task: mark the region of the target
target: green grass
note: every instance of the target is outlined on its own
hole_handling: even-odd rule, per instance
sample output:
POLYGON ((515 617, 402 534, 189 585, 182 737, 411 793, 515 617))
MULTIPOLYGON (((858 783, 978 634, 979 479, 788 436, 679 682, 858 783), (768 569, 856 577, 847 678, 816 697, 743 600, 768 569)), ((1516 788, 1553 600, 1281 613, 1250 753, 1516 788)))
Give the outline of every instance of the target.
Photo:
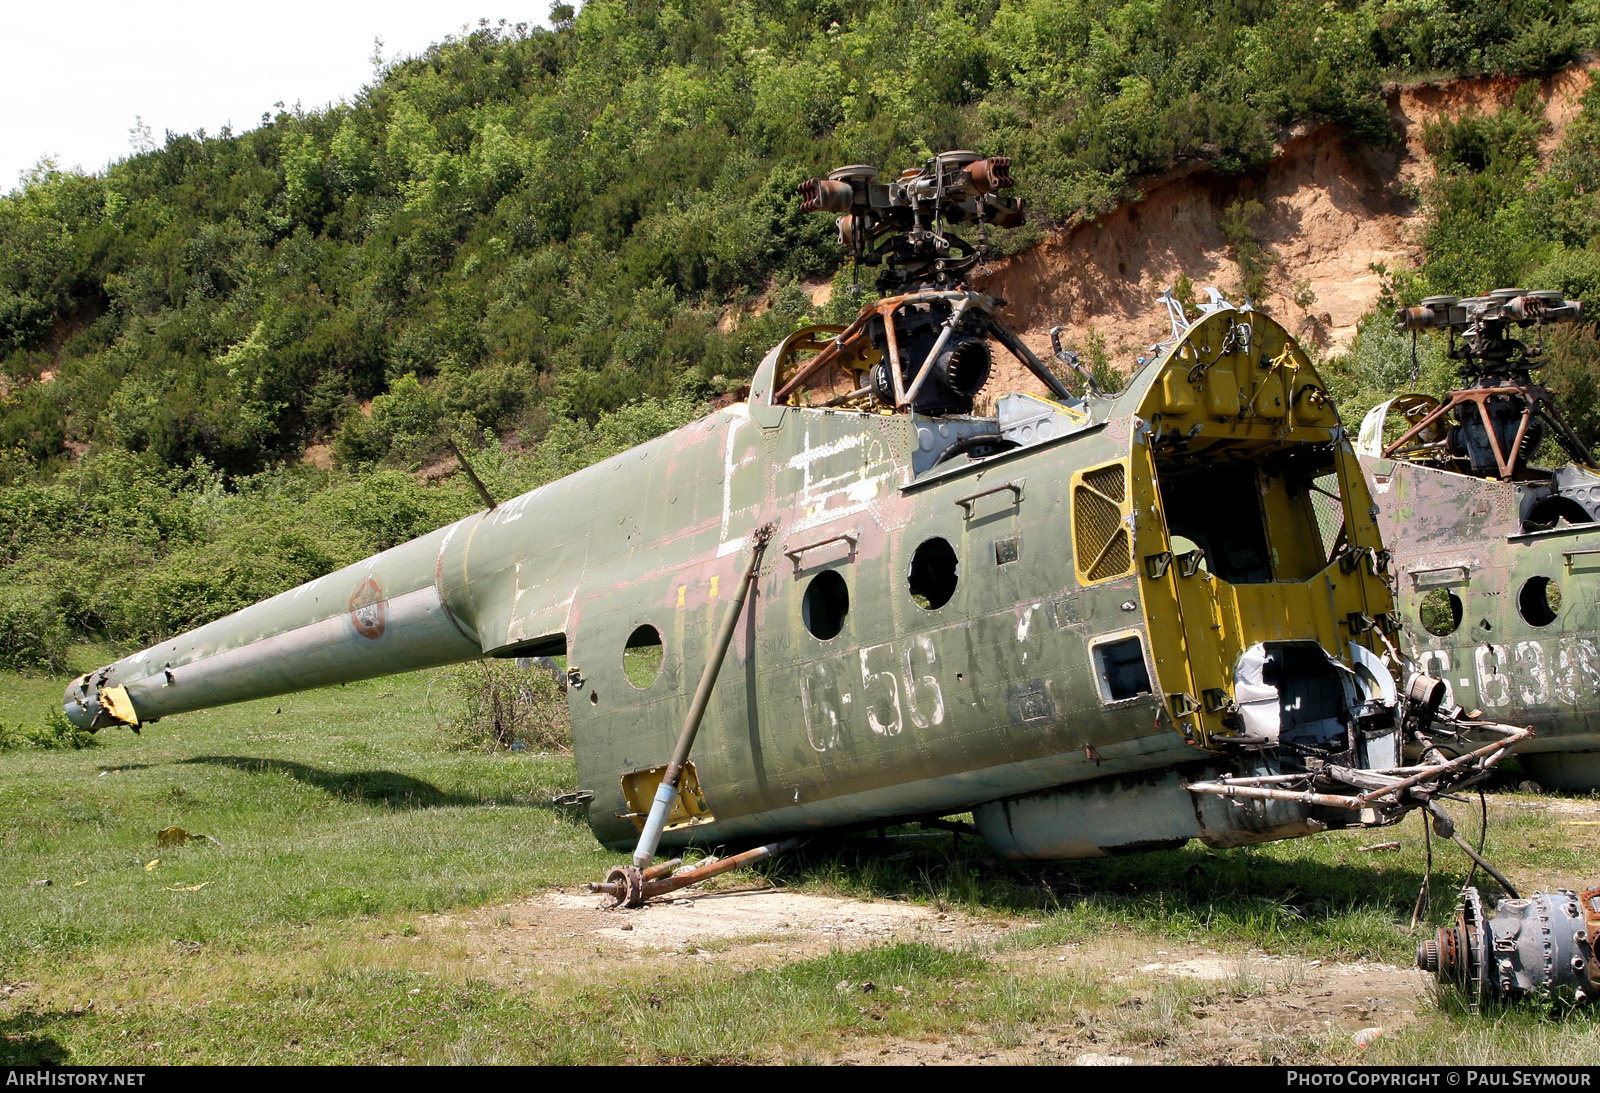
MULTIPOLYGON (((1085 863, 999 863, 971 836, 859 837, 819 842, 768 867, 769 877, 794 889, 922 902, 1011 926, 998 941, 947 948, 903 943, 751 967, 658 955, 629 962, 600 952, 560 969, 535 952, 528 981, 512 981, 425 913, 472 911, 597 878, 622 857, 599 849, 586 826, 549 803, 576 783, 570 756, 456 751, 433 715, 426 673, 171 718, 137 735, 105 729, 92 749, 0 752, 0 1062, 623 1062, 824 1061, 881 1043, 954 1044, 977 1056, 1070 1058, 1110 1037, 1130 1051, 1184 1052, 1195 1009, 1213 999, 1270 990, 1266 984, 1123 981, 1055 965, 1057 948, 1112 939, 1139 953, 1182 942, 1242 955, 1247 949, 1322 959, 1408 962, 1417 938, 1405 929, 1424 865, 1414 820, 1398 853, 1359 853, 1396 832, 1316 837, 1240 851, 1191 849, 1085 863), (217 839, 160 849, 155 833, 173 824, 217 839)), ((1310 1061, 1595 1060, 1594 1015, 1558 1020, 1527 1008, 1473 1017, 1445 998, 1406 1030, 1355 1057, 1345 1037, 1289 1041, 1262 1030, 1259 1057, 1310 1061)), ((1592 880, 1600 829, 1500 800, 1487 852, 1527 887, 1592 880)), ((59 702, 64 680, 0 675, 0 722, 37 723, 59 702)), ((1458 853, 1437 848, 1432 923, 1450 915, 1452 886, 1465 878, 1458 853)))
MULTIPOLYGON (((26 962, 72 950, 183 937, 237 940, 279 924, 482 903, 589 877, 609 861, 586 829, 550 805, 552 796, 576 785, 570 757, 463 755, 446 751, 425 702, 426 677, 410 676, 192 714, 145 728, 141 737, 116 729, 101 730, 99 747, 79 752, 10 752, 0 759, 0 885, 11 894, 0 911, 0 972, 20 975, 26 962), (218 839, 158 851, 155 832, 174 824, 218 839), (206 883, 194 893, 166 890, 206 883)), ((59 698, 60 684, 25 679, 6 694, 9 705, 59 698)))

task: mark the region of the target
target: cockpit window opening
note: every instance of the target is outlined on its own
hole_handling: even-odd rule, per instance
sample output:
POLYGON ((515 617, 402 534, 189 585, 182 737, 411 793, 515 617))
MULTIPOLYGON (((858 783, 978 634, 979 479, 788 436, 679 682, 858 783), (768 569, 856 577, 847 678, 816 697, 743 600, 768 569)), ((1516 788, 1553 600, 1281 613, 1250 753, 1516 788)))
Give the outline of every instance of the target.
POLYGON ((1157 478, 1174 554, 1198 552, 1199 563, 1189 566, 1189 572, 1204 572, 1235 585, 1306 581, 1347 548, 1344 504, 1335 453, 1326 448, 1278 448, 1236 442, 1210 445, 1198 452, 1182 449, 1166 452, 1158 459, 1157 478))
POLYGON ((1256 464, 1249 462, 1185 461, 1184 465, 1165 467, 1159 471, 1159 485, 1170 537, 1187 540, 1204 556, 1206 571, 1233 584, 1268 583, 1273 578, 1256 464))

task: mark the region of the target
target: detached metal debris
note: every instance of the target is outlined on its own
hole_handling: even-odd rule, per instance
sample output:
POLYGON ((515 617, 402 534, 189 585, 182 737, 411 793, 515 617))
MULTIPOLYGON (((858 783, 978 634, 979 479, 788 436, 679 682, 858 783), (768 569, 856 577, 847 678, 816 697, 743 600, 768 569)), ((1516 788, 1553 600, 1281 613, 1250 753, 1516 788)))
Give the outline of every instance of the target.
POLYGON ((1439 928, 1435 936, 1418 944, 1417 967, 1461 989, 1475 1007, 1494 1001, 1513 1001, 1530 995, 1550 1002, 1583 1003, 1600 997, 1600 887, 1580 893, 1564 889, 1523 898, 1501 898, 1492 916, 1487 914, 1478 888, 1467 887, 1460 893, 1454 925, 1439 928))

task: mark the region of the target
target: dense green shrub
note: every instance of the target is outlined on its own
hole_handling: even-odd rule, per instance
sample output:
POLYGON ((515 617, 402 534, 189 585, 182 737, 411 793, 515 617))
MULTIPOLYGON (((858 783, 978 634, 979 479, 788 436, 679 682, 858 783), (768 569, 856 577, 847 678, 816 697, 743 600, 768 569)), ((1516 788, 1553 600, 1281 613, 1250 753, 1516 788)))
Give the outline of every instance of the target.
POLYGON ((50 709, 37 725, 11 725, 0 721, 0 752, 27 748, 38 749, 64 749, 77 750, 93 746, 98 742, 94 735, 73 725, 61 709, 50 709))
MULTIPOLYGON (((691 385, 702 396, 751 373, 768 329, 719 330, 720 311, 787 281, 828 276, 840 258, 829 218, 800 215, 794 184, 840 162, 869 160, 895 169, 945 147, 968 146, 1010 155, 1037 223, 1097 215, 1130 195, 1141 177, 1191 159, 1231 172, 1265 160, 1285 125, 1331 120, 1372 141, 1392 137, 1379 82, 1395 74, 1494 71, 1542 75, 1596 44, 1595 5, 1543 0, 1488 5, 1460 0, 1108 0, 806 0, 793 4, 594 0, 552 27, 484 26, 387 66, 352 102, 321 111, 281 110, 249 133, 177 134, 90 177, 43 165, 0 203, 0 373, 56 376, 0 403, 0 447, 48 470, 73 443, 114 444, 183 467, 198 458, 230 475, 247 474, 333 435, 345 463, 409 465, 435 458, 439 420, 502 431, 555 415, 586 418, 691 385)), ((1437 218, 1441 278, 1502 271, 1525 256, 1524 235, 1480 233, 1451 266, 1446 240, 1470 235, 1469 206, 1515 168, 1517 150, 1479 124, 1447 137, 1461 192, 1437 218), (1483 171, 1484 141, 1506 146, 1505 170, 1483 171)), ((1561 243, 1578 248, 1596 156, 1573 154, 1561 175, 1585 200, 1564 200, 1561 243)))
MULTIPOLYGON (((1416 270, 1395 272, 1389 294, 1362 324, 1352 350, 1329 369, 1335 394, 1348 425, 1355 426, 1366 409, 1394 393, 1413 388, 1441 395, 1460 382, 1441 336, 1407 334, 1394 330, 1387 308, 1437 294, 1468 296, 1503 287, 1556 289, 1600 308, 1600 143, 1600 82, 1590 81, 1581 114, 1569 124, 1547 170, 1541 170, 1537 142, 1546 127, 1532 84, 1524 84, 1508 109, 1441 120, 1425 127, 1424 144, 1438 172, 1425 191, 1424 260, 1416 270), (1414 343, 1419 380, 1411 384, 1414 343)), ((1586 444, 1600 444, 1600 345, 1592 325, 1555 328, 1546 334, 1546 363, 1534 377, 1553 389, 1565 416, 1586 444)), ((1555 458, 1553 442, 1547 441, 1538 458, 1555 458)))
POLYGON ((450 746, 462 750, 500 751, 529 749, 540 752, 570 751, 572 743, 566 696, 554 673, 537 664, 530 668, 519 668, 515 661, 484 660, 445 669, 430 688, 430 701, 435 707, 442 732, 450 746))

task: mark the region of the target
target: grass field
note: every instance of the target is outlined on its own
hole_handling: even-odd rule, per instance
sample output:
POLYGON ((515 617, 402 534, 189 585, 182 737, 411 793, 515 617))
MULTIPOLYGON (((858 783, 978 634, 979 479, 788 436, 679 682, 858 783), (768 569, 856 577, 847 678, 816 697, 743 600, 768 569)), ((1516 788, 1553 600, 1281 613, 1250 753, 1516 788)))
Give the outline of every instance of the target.
MULTIPOLYGON (((84 751, 0 751, 0 1063, 512 1062, 529 1063, 821 1061, 892 1052, 893 1062, 928 1058, 1042 1060, 1101 1046, 1178 1061, 1600 1063, 1596 1013, 1553 1014, 1532 1008, 1468 1015, 1451 996, 1428 997, 1412 1019, 1362 1050, 1342 1030, 1284 1035, 1272 1014, 1305 992, 1303 968, 1334 961, 1408 966, 1417 938, 1407 927, 1423 870, 1420 830, 1317 837, 1229 853, 1195 848, 1098 862, 1021 866, 994 861, 973 839, 864 837, 816 846, 770 867, 764 877, 792 891, 925 904, 998 927, 982 938, 900 940, 787 954, 754 937, 741 952, 772 952, 770 959, 733 961, 654 952, 622 956, 584 934, 529 936, 514 974, 501 933, 519 928, 507 905, 599 877, 622 857, 599 849, 584 826, 549 803, 576 782, 569 756, 450 751, 436 721, 426 673, 172 718, 138 735, 107 729, 84 751), (1239 962, 1240 974, 1221 980, 1164 980, 1138 972, 1147 955, 1185 947, 1239 962), (216 839, 158 848, 157 832, 173 824, 216 839), (1277 977, 1249 972, 1246 953, 1281 960, 1277 977), (1364 853, 1358 848, 1398 836, 1402 851, 1364 853), (1227 1038, 1214 1033, 1222 1014, 1233 1014, 1227 1038), (453 925, 477 914, 477 934, 453 925)), ((1487 853, 1527 889, 1600 880, 1600 802, 1567 800, 1566 812, 1519 794, 1495 795, 1487 853)), ((64 680, 0 676, 0 723, 38 721, 59 700, 64 680)), ((1448 917, 1463 858, 1437 846, 1430 927, 1448 917)))

